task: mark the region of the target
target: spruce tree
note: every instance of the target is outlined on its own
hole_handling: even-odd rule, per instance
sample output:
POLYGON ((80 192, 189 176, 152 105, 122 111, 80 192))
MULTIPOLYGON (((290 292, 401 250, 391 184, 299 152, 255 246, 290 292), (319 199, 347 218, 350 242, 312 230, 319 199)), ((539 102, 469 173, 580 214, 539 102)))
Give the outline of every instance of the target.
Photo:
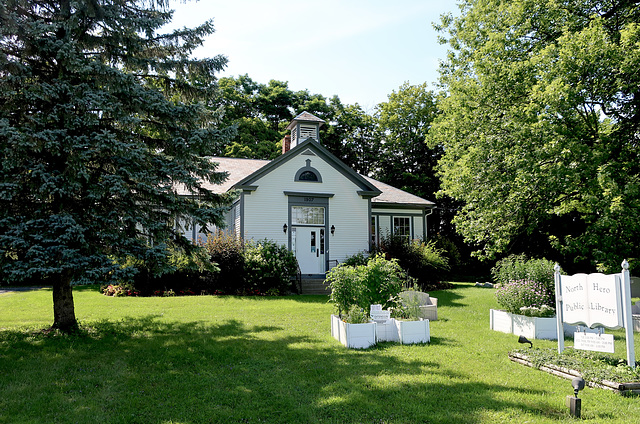
POLYGON ((117 277, 123 270, 115 261, 120 257, 162 263, 169 241, 187 242, 173 228, 177 216, 190 216, 201 225, 221 223, 228 199, 203 187, 203 183, 220 184, 225 178, 205 156, 217 153, 228 139, 232 130, 216 127, 216 116, 206 107, 216 90, 214 74, 224 68, 227 58, 192 59, 192 53, 214 29, 211 20, 193 29, 162 30, 172 17, 167 1, 105 0, 0 0, 0 278, 6 282, 38 279, 53 285, 54 327, 67 332, 77 327, 72 294, 72 283, 117 277), (177 195, 178 187, 186 187, 194 194, 191 198, 177 195))

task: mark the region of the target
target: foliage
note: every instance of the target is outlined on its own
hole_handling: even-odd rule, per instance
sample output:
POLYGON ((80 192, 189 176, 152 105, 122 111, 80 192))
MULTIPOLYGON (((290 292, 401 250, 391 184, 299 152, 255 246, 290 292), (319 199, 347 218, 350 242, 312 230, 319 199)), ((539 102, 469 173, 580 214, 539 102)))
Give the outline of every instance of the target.
POLYGON ((280 245, 273 241, 265 239, 257 242, 251 242, 245 245, 244 259, 247 272, 246 276, 247 282, 247 287, 252 290, 256 290, 262 293, 269 293, 273 295, 288 294, 292 288, 292 278, 296 275, 298 268, 298 264, 293 252, 289 250, 286 246, 280 245))
POLYGON ((344 313, 346 314, 354 305, 358 306, 361 304, 360 300, 362 296, 363 287, 358 270, 365 265, 352 266, 341 264, 327 272, 325 281, 331 288, 331 293, 329 301, 334 304, 340 316, 344 313))
POLYGON ((498 261, 491 271, 492 276, 497 285, 496 298, 499 304, 509 312, 531 316, 552 316, 555 312, 555 294, 554 263, 546 259, 529 259, 524 255, 511 255, 498 261))
POLYGON ((378 169, 381 149, 380 136, 376 118, 365 112, 359 104, 351 105, 344 105, 335 97, 331 102, 331 124, 324 129, 325 132, 322 136, 323 143, 332 153, 355 171, 365 175, 370 175, 378 169))
POLYGON ((529 361, 537 368, 548 365, 553 365, 567 369, 578 371, 587 382, 599 383, 603 380, 622 383, 629 382, 640 381, 640 363, 636 362, 636 366, 635 370, 630 368, 624 359, 616 358, 610 355, 597 352, 574 349, 565 349, 562 353, 558 353, 556 349, 517 349, 512 352, 526 356, 529 361))
POLYGON ((491 270, 491 272, 494 282, 500 284, 505 284, 513 280, 528 279, 542 283, 550 290, 554 291, 554 263, 546 259, 530 259, 523 255, 511 255, 498 261, 491 270))
POLYGON ((552 316, 555 311, 555 307, 554 292, 547 287, 544 283, 531 280, 512 280, 496 289, 496 299, 499 305, 504 308, 507 312, 518 314, 533 316, 552 316))
POLYGON ((352 305, 348 311, 345 321, 351 324, 360 324, 369 322, 369 318, 365 310, 357 305, 352 305))
POLYGON ((398 235, 388 235, 385 237, 381 237, 378 245, 373 248, 377 252, 383 254, 387 257, 396 259, 401 267, 412 277, 417 279, 419 285, 423 288, 446 288, 445 284, 438 282, 449 268, 448 263, 448 258, 444 256, 443 251, 435 246, 434 242, 430 241, 425 243, 419 240, 409 240, 398 235))
POLYGON ((204 249, 210 257, 210 261, 217 264, 220 271, 213 275, 209 275, 208 287, 212 290, 218 290, 225 293, 237 293, 244 290, 245 279, 247 274, 247 269, 244 254, 244 243, 238 238, 231 234, 219 231, 214 234, 208 235, 207 239, 203 244, 204 249))
POLYGON ((411 85, 406 81, 397 91, 393 91, 388 97, 388 101, 381 103, 377 106, 378 117, 377 122, 379 132, 383 141, 380 144, 381 148, 375 150, 378 168, 374 175, 382 181, 421 197, 431 199, 439 189, 439 182, 435 174, 434 168, 442 153, 441 145, 429 146, 425 141, 432 124, 438 113, 435 94, 427 89, 426 83, 418 85, 411 85))
POLYGON ((395 259, 387 260, 381 255, 376 255, 369 260, 367 264, 356 267, 356 271, 360 274, 362 287, 361 296, 359 303, 361 307, 369 310, 371 304, 378 304, 382 305, 382 309, 388 309, 397 305, 398 301, 398 295, 402 290, 404 286, 410 284, 410 280, 406 273, 395 259))
MULTIPOLYGON (((420 298, 417 296, 405 296, 392 311, 392 317, 397 318, 416 321, 420 319, 420 298)), ((411 290, 415 290, 415 288, 411 290)))
POLYGON ((346 258, 342 263, 342 264, 351 266, 366 265, 370 257, 371 256, 367 253, 363 252, 359 252, 346 258))
POLYGON ((166 246, 173 240, 188 247, 187 240, 174 230, 175 217, 189 215, 201 226, 221 222, 229 197, 217 195, 202 185, 221 183, 226 177, 206 157, 225 142, 234 131, 216 126, 217 115, 206 107, 216 92, 214 73, 223 70, 227 58, 191 59, 191 54, 214 29, 211 20, 195 28, 162 33, 172 15, 165 1, 88 1, 3 1, 0 5, 0 180, 0 271, 4 280, 13 281, 31 277, 46 278, 54 287, 54 327, 67 330, 76 327, 70 283, 118 278, 123 269, 112 259, 130 256, 154 263, 166 260, 166 246), (183 186, 197 197, 178 196, 176 190, 183 186))
POLYGON ((101 290, 104 295, 109 296, 117 297, 124 296, 138 296, 141 294, 130 284, 110 284, 101 287, 101 290))
POLYGON ((373 257, 364 265, 353 266, 342 264, 331 269, 327 274, 326 280, 331 288, 330 302, 334 304, 340 316, 343 312, 350 311, 354 305, 359 307, 368 312, 371 304, 380 304, 385 309, 396 307, 398 303, 398 295, 405 285, 409 284, 409 278, 395 259, 387 260, 381 254, 373 257))
POLYGON ((451 51, 441 68, 440 82, 447 94, 438 101, 442 112, 430 132, 430 142, 443 145, 445 154, 438 164, 443 193, 463 203, 454 220, 457 229, 480 257, 489 258, 512 253, 551 257, 564 264, 567 271, 597 269, 604 272, 618 272, 622 258, 634 257, 640 246, 640 151, 637 146, 640 126, 637 98, 640 93, 640 75, 636 71, 640 63, 640 11, 635 2, 571 2, 548 0, 517 2, 498 0, 467 0, 462 3, 460 17, 445 16, 439 28, 444 42, 448 41, 451 51))

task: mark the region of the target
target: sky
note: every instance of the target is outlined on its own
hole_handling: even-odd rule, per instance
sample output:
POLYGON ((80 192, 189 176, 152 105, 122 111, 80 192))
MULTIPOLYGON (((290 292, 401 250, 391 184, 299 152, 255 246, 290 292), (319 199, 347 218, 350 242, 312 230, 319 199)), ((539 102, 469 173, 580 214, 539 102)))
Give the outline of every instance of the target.
POLYGON ((328 98, 337 95, 344 104, 358 104, 366 111, 372 110, 377 104, 388 100, 388 96, 406 82, 415 85, 425 83, 433 90, 438 77, 439 61, 446 58, 447 47, 438 44, 433 24, 439 22, 442 14, 460 14, 455 0, 334 0, 312 1, 274 0, 203 0, 184 3, 176 0, 170 5, 175 11, 172 27, 194 27, 212 18, 216 32, 207 38, 203 46, 195 54, 199 57, 211 57, 221 54, 229 58, 228 66, 220 76, 237 76, 246 74, 257 83, 266 84, 271 80, 286 81, 292 91, 307 90, 312 94, 320 94, 328 98))

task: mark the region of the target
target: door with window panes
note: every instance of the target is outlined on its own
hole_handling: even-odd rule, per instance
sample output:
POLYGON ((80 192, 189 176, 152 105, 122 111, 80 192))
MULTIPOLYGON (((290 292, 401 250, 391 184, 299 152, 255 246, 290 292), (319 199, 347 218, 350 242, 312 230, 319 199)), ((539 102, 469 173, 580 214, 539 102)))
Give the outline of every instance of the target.
POLYGON ((292 229, 291 237, 292 249, 298 261, 300 268, 302 274, 323 274, 325 271, 325 207, 319 206, 292 206, 291 213, 292 229))

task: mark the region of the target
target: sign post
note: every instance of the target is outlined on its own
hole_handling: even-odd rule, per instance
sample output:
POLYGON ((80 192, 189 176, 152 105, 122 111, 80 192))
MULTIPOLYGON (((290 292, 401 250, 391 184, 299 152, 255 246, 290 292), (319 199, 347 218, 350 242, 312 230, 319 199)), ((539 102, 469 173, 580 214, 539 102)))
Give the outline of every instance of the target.
POLYGON ((629 272, 629 264, 625 258, 622 264, 622 278, 623 282, 622 295, 622 300, 624 307, 624 324, 626 336, 627 352, 627 360, 630 367, 635 368, 635 352, 633 334, 633 325, 631 305, 630 275, 629 272))

